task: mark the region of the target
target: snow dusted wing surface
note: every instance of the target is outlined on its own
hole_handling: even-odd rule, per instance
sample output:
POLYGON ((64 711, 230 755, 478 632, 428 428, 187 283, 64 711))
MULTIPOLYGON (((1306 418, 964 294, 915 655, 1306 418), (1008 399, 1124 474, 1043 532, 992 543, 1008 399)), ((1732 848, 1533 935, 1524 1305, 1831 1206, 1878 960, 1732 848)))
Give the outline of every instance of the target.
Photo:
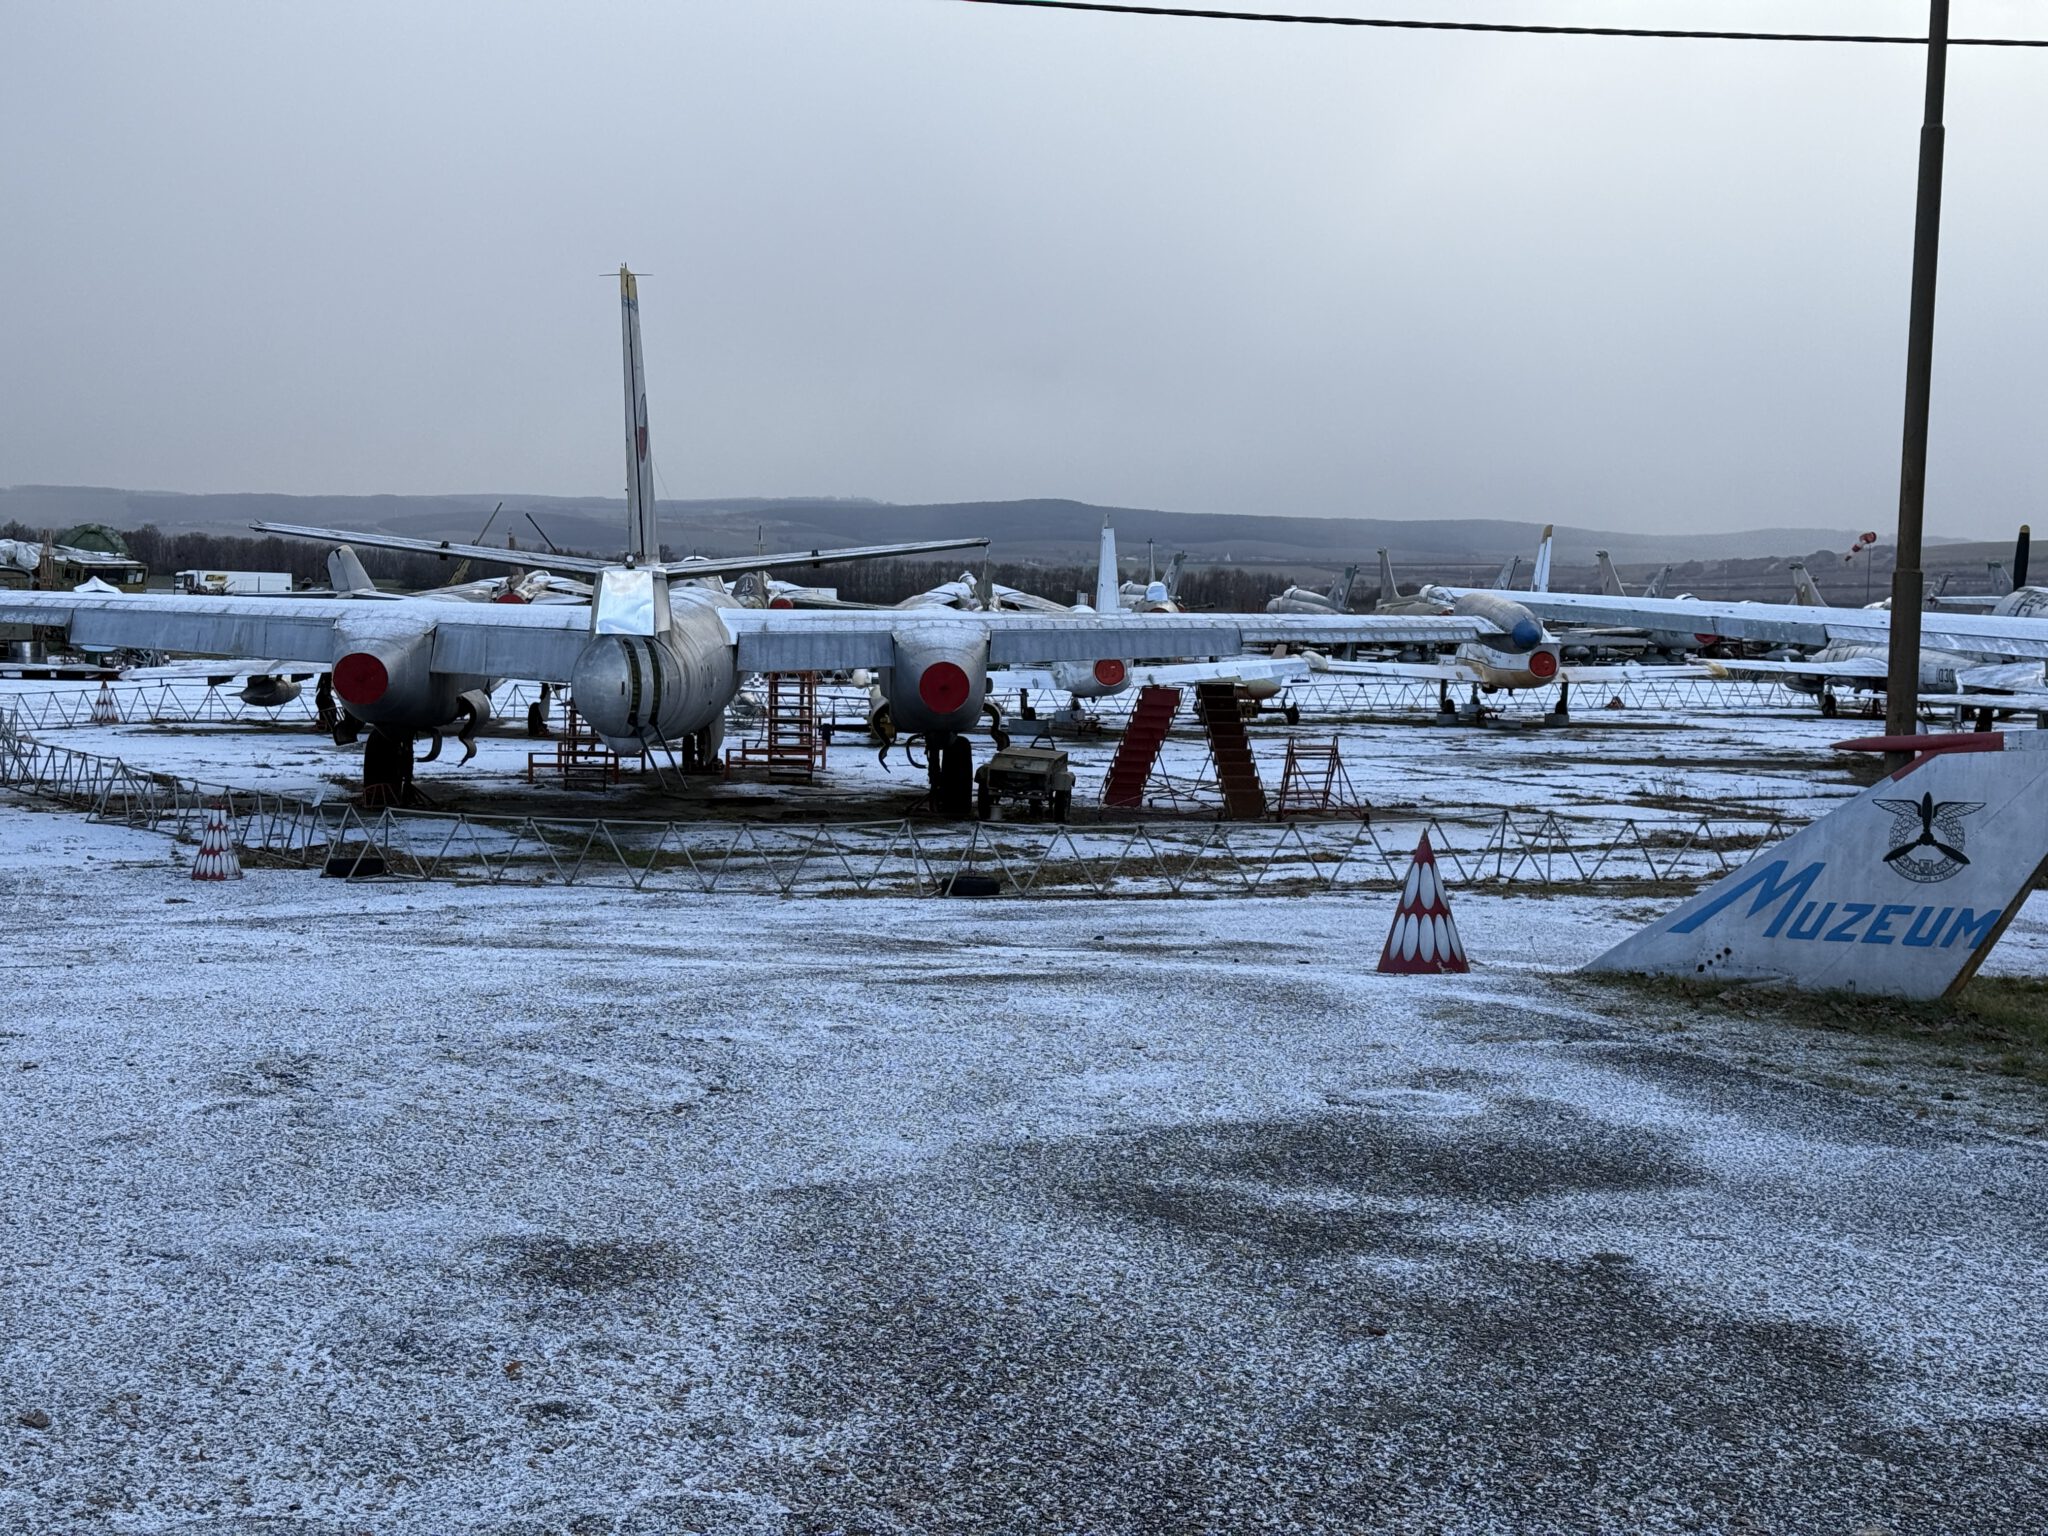
POLYGON ((1249 645, 1452 642, 1494 632, 1484 621, 1460 616, 1123 614, 1062 616, 944 611, 927 615, 915 609, 849 613, 791 610, 720 609, 728 631, 738 643, 739 665, 743 671, 822 670, 889 665, 892 635, 935 623, 982 626, 989 632, 991 665, 1163 657, 1221 657, 1238 655, 1249 645))
MULTIPOLYGON (((1656 630, 1696 631, 1729 638, 1817 646, 1833 641, 1882 646, 1889 640, 1889 613, 1881 610, 1675 599, 1619 598, 1596 594, 1517 593, 1517 600, 1545 620, 1586 619, 1606 624, 1656 630)), ((2015 657, 2048 658, 2048 619, 1931 612, 1923 613, 1923 648, 1967 652, 1992 652, 2015 657)))
POLYGON ((1709 675, 1814 676, 1884 679, 1889 669, 1884 659, 1872 655, 1827 661, 1810 660, 1792 661, 1732 660, 1712 662, 1708 669, 1709 675))
POLYGON ((115 596, 46 592, 0 592, 0 622, 65 628, 72 643, 81 647, 153 649, 243 658, 260 657, 326 666, 335 656, 334 621, 364 613, 365 606, 348 599, 220 598, 149 593, 115 596))
POLYGON ((335 628, 345 618, 359 634, 368 623, 392 633, 433 633, 433 667, 445 672, 566 682, 587 637, 588 613, 583 607, 445 603, 368 605, 352 599, 283 597, 215 598, 173 594, 96 595, 69 593, 0 592, 0 622, 66 628, 73 643, 88 647, 126 647, 328 666, 345 648, 335 628))

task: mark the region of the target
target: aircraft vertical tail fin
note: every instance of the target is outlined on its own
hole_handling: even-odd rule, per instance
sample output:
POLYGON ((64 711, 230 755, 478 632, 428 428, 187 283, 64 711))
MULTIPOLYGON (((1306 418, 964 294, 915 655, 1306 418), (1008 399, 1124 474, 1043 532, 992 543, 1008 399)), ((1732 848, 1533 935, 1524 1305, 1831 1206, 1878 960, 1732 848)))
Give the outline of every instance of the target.
POLYGON ((1494 590, 1511 590, 1523 558, 1517 553, 1504 563, 1494 583, 1494 590))
POLYGON ((1332 604, 1340 613, 1348 607, 1351 591, 1360 566, 1353 564, 1347 566, 1342 575, 1332 586, 1329 595, 1332 604))
POLYGON ((1109 520, 1105 518, 1100 537, 1097 573, 1093 606, 1098 614, 1117 614, 1121 609, 1121 601, 1115 535, 1109 520))
POLYGON ((1550 580, 1554 530, 1553 525, 1545 525, 1539 542, 1532 579, 1531 592, 1546 593, 1550 590, 1550 580))
POLYGON ((1395 601, 1400 595, 1391 563, 1389 551, 1382 547, 1377 553, 1379 567, 1380 603, 1385 604, 1395 601))
POLYGON ((346 545, 339 545, 330 550, 326 561, 330 586, 337 595, 374 594, 377 589, 354 549, 346 545))
POLYGON ((623 263, 619 271, 621 299, 626 449, 627 555, 636 565, 659 561, 660 555, 649 434, 636 278, 623 263))
POLYGON ((1614 566, 1608 550, 1596 550, 1596 561, 1598 565, 1602 594, 1619 597, 1627 595, 1625 588, 1614 566))
POLYGON ((1169 564, 1164 583, 1169 600, 1177 600, 1178 589, 1187 558, 1187 552, 1183 550, 1176 552, 1169 564))
POLYGON ((2006 596, 2013 590, 2013 583, 2005 561, 1994 559, 1987 562, 1987 578, 1990 591, 1994 596, 2006 596))
POLYGON ((1788 566, 1792 581, 1795 604, 1813 607, 1825 607, 1827 604, 1808 568, 1803 561, 1791 561, 1788 566))
POLYGON ((1836 744, 1847 751, 1913 751, 1913 761, 1728 875, 1589 963, 1588 970, 1680 976, 1695 981, 1771 981, 1803 989, 1855 991, 1916 998, 1950 995, 1968 982, 2048 867, 2048 822, 2036 809, 2048 784, 2048 732, 2027 731, 1870 738, 1836 744))

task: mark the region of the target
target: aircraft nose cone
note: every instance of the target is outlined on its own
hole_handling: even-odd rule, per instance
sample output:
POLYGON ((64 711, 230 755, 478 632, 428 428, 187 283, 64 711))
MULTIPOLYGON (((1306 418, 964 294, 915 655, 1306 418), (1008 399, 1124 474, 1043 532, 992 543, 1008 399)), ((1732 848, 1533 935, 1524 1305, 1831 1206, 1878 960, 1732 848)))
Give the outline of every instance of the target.
POLYGON ((1542 636, 1541 626, 1532 618, 1524 618, 1516 623, 1511 631, 1510 637, 1518 649, 1530 649, 1540 643, 1542 636))

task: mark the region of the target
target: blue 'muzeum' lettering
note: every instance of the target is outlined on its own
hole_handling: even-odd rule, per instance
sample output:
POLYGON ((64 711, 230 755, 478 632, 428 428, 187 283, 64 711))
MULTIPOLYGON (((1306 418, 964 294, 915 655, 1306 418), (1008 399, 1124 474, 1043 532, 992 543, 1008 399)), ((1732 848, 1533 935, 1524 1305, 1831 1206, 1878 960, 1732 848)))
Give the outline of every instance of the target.
POLYGON ((1774 903, 1783 900, 1786 904, 1766 931, 1766 937, 1774 936, 1789 914, 1825 868, 1825 861, 1813 862, 1788 878, 1782 878, 1789 862, 1778 858, 1742 878, 1694 913, 1673 923, 1669 931, 1676 933, 1691 933, 1746 894, 1760 887, 1746 914, 1752 918, 1774 903))
POLYGON ((1848 916, 1825 935, 1825 942, 1855 942, 1853 929, 1875 909, 1875 903, 1845 903, 1844 910, 1848 916))
POLYGON ((1966 948, 1975 948, 1988 940, 2002 913, 2001 909, 1993 909, 1979 916, 1971 908, 1965 907, 1959 910, 1942 943, 1943 948, 1951 947, 1959 937, 1967 936, 1966 948))
POLYGON ((1860 941, 1867 944, 1893 944, 1896 938, 1889 930, 1893 916, 1912 913, 1917 910, 1910 904, 1886 904, 1880 908, 1860 941))
POLYGON ((1954 911, 1952 907, 1933 908, 1921 907, 1900 943, 1914 947, 1933 947, 1938 940, 1944 924, 1954 911))
MULTIPOLYGON (((1787 937, 1796 941, 1808 941, 1818 939, 1836 909, 1836 903, 1830 902, 1822 906, 1808 901, 1788 930, 1787 937)), ((1773 935, 1777 926, 1775 922, 1767 936, 1773 935)))

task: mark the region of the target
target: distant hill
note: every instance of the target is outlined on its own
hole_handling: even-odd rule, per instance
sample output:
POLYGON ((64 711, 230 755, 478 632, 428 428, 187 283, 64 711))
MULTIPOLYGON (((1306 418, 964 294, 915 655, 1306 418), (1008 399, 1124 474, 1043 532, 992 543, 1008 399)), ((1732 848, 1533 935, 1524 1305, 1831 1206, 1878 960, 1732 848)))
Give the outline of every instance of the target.
MULTIPOLYGON (((1400 575, 1469 575, 1534 551, 1538 524, 1510 519, 1334 519, 1104 507, 1058 499, 906 505, 833 498, 739 499, 664 503, 665 543, 673 553, 741 554, 757 546, 775 550, 986 533, 997 559, 1065 565, 1090 558, 1105 515, 1114 522, 1125 558, 1141 557, 1150 539, 1162 558, 1185 548, 1194 563, 1268 567, 1308 576, 1356 561, 1370 568, 1379 547, 1390 549, 1400 575)), ((262 494, 188 494, 86 487, 17 486, 0 490, 0 519, 45 529, 98 521, 121 529, 153 524, 167 531, 242 533, 253 520, 287 521, 421 537, 474 540, 499 501, 503 501, 488 541, 538 546, 535 521, 559 547, 605 552, 619 548, 624 518, 623 500, 488 493, 450 496, 289 496, 262 494)), ((1556 559, 1560 568, 1592 565, 1595 550, 1605 548, 1622 567, 1754 559, 1849 547, 1852 531, 1815 528, 1762 529, 1737 533, 1656 534, 1558 527, 1556 559)))

